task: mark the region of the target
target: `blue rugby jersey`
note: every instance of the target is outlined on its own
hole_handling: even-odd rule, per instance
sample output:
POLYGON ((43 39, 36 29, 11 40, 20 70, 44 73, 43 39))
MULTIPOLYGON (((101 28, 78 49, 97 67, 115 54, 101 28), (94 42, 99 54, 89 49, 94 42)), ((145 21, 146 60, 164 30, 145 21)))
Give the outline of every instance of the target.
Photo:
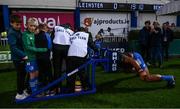
POLYGON ((147 67, 142 57, 139 53, 135 52, 133 52, 133 58, 137 61, 141 68, 141 69, 145 70, 146 67, 147 69, 147 67))

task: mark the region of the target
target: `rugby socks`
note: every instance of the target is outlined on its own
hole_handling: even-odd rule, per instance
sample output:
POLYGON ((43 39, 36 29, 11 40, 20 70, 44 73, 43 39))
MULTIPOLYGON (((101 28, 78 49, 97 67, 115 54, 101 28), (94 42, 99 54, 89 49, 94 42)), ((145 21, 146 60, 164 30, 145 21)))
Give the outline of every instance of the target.
POLYGON ((36 91, 36 85, 35 81, 36 83, 36 78, 32 78, 34 79, 30 79, 29 82, 32 93, 36 91))
POLYGON ((37 91, 38 87, 38 78, 32 78, 34 79, 30 79, 29 82, 31 89, 32 93, 36 91, 37 91))
POLYGON ((169 75, 163 75, 162 74, 161 79, 167 81, 171 81, 173 78, 173 76, 169 75))
POLYGON ((35 88, 37 92, 39 86, 38 77, 35 77, 35 88))

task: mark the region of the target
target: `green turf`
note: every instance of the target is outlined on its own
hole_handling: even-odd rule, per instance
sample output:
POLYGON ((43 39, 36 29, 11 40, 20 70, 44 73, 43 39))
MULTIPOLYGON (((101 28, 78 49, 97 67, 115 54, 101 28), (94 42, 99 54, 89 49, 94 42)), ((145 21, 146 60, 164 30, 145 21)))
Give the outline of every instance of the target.
POLYGON ((5 45, 7 46, 0 46, 0 51, 9 51, 9 45, 5 45))
POLYGON ((164 86, 166 86, 166 82, 162 81, 157 83, 150 83, 141 81, 137 75, 130 73, 121 73, 123 72, 115 73, 105 73, 99 68, 97 69, 96 78, 97 88, 97 92, 94 94, 80 96, 53 100, 22 104, 15 104, 13 101, 14 97, 16 93, 15 91, 16 89, 16 74, 13 70, 13 72, 8 72, 0 73, 0 107, 9 107, 7 108, 13 107, 22 108, 26 107, 30 108, 37 107, 43 107, 50 108, 48 107, 59 108, 70 108, 68 107, 85 108, 85 107, 92 108, 98 107, 105 108, 134 108, 132 107, 141 108, 179 108, 180 106, 180 84, 179 86, 180 80, 180 59, 176 58, 174 58, 169 61, 164 63, 164 69, 154 68, 150 68, 150 72, 154 73, 167 74, 171 74, 176 76, 176 87, 172 89, 169 89, 164 86))

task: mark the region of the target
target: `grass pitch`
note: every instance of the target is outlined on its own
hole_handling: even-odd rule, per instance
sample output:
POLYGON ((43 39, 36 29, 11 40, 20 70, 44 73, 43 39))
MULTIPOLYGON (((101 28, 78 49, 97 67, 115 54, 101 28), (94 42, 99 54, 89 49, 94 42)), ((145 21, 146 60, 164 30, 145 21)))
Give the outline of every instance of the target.
POLYGON ((5 72, 1 71, 0 76, 0 108, 5 108, 3 107, 10 108, 12 107, 17 108, 51 108, 49 107, 56 108, 111 108, 135 108, 133 107, 140 108, 179 108, 180 106, 180 58, 174 58, 164 62, 164 69, 154 68, 150 68, 150 73, 168 74, 176 76, 176 87, 172 89, 166 88, 166 81, 156 82, 147 82, 141 81, 137 75, 132 73, 125 73, 121 72, 111 73, 105 73, 100 67, 96 71, 96 78, 97 92, 94 94, 78 96, 79 97, 71 97, 60 99, 30 103, 22 104, 15 104, 14 99, 16 92, 16 75, 15 71, 11 71, 5 72))

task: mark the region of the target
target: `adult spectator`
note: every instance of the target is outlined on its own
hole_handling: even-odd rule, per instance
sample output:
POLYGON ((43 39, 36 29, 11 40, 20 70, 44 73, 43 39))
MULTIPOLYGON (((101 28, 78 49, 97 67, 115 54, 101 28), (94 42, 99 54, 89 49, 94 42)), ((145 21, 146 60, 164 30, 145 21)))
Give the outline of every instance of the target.
POLYGON ((145 60, 145 62, 148 64, 146 65, 150 65, 148 61, 150 60, 150 33, 151 27, 150 26, 151 22, 149 21, 145 21, 145 26, 140 30, 139 35, 139 41, 138 39, 139 43, 140 49, 142 56, 145 60))
POLYGON ((168 53, 169 47, 170 42, 173 40, 173 32, 170 28, 167 22, 163 24, 162 35, 162 39, 163 53, 163 58, 165 53, 165 59, 168 60, 169 56, 169 51, 168 53))
POLYGON ((162 42, 161 44, 162 39, 161 28, 159 27, 159 23, 157 22, 153 22, 153 27, 151 29, 151 45, 150 43, 152 50, 151 48, 152 56, 152 64, 156 66, 156 65, 158 61, 158 67, 162 67, 162 51, 161 53, 162 49, 162 42))

